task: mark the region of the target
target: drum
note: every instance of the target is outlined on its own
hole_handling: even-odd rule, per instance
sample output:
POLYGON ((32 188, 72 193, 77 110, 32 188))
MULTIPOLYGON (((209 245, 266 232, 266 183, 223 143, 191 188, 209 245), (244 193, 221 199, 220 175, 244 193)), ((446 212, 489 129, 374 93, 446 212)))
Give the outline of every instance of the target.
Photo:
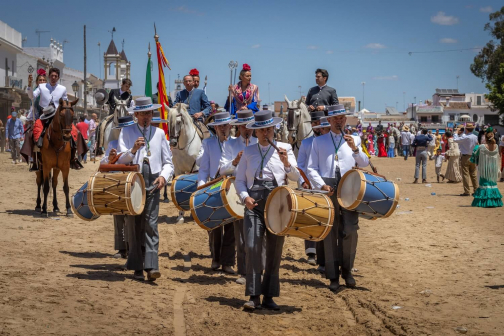
POLYGON ((71 205, 73 213, 77 215, 80 219, 87 221, 91 221, 100 217, 92 213, 90 207, 89 209, 88 202, 87 193, 88 181, 77 191, 77 193, 72 196, 71 201, 71 205))
POLYGON ((197 189, 197 178, 198 174, 183 174, 185 175, 180 175, 174 178, 171 185, 171 194, 172 200, 177 209, 181 211, 189 211, 191 207, 189 203, 191 196, 197 189))
POLYGON ((294 190, 286 186, 282 186, 274 189, 268 197, 265 207, 265 217, 267 229, 272 233, 279 236, 290 236, 312 241, 321 241, 328 235, 332 227, 334 216, 334 205, 328 196, 322 193, 315 191, 311 192, 303 190, 294 190))
POLYGON ((394 212, 397 207, 399 196, 399 188, 393 181, 389 181, 384 177, 365 170, 357 169, 352 169, 343 176, 338 186, 337 195, 338 203, 344 208, 348 210, 356 211, 364 217, 379 218, 387 218, 394 212))
POLYGON ((221 226, 243 218, 244 210, 244 206, 241 201, 235 187, 235 177, 228 177, 216 183, 201 189, 193 193, 190 198, 190 207, 192 215, 197 224, 205 230, 210 231, 221 226))
POLYGON ((145 205, 146 196, 145 183, 141 174, 137 172, 97 172, 89 179, 87 192, 88 204, 91 212, 96 215, 138 215, 142 213, 145 205))

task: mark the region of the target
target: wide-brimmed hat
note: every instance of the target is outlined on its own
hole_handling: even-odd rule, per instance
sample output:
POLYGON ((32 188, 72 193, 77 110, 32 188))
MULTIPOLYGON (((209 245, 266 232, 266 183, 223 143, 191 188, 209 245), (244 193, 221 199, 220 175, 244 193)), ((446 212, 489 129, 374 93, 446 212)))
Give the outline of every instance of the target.
POLYGON ((214 114, 214 122, 206 124, 208 125, 206 126, 215 126, 229 124, 231 121, 232 120, 230 115, 229 112, 222 112, 214 114))
POLYGON ((156 123, 154 124, 161 123, 168 123, 168 120, 164 119, 161 119, 161 114, 159 110, 155 110, 153 113, 153 118, 151 119, 151 123, 156 123))
POLYGON ((332 117, 340 115, 346 115, 351 113, 352 112, 347 112, 344 106, 345 105, 339 104, 337 105, 333 105, 328 107, 328 113, 327 117, 332 117))
POLYGON ((152 103, 152 99, 149 97, 140 97, 134 100, 135 106, 133 107, 128 108, 128 112, 131 113, 149 111, 155 110, 161 108, 161 104, 154 104, 152 103))
POLYGON ((230 124, 233 125, 245 125, 254 120, 254 115, 252 110, 241 110, 237 112, 236 116, 237 116, 235 120, 234 118, 230 124))
POLYGON ((474 124, 470 123, 466 123, 465 128, 469 130, 474 130, 475 127, 474 124))
POLYGON ((126 116, 122 117, 119 117, 118 120, 118 126, 112 128, 115 129, 119 129, 130 126, 134 125, 135 123, 132 116, 126 116))
POLYGON ((56 111, 55 107, 51 104, 44 108, 42 112, 43 112, 41 116, 40 117, 41 120, 45 120, 54 116, 56 112, 56 111))
POLYGON ((282 122, 283 120, 282 118, 276 117, 273 116, 273 112, 269 110, 258 111, 254 116, 254 121, 249 122, 246 127, 246 128, 251 129, 258 129, 270 127, 274 126, 282 122))
POLYGON ((326 117, 322 117, 321 119, 320 117, 320 125, 312 127, 314 129, 318 129, 322 128, 331 127, 330 123, 328 122, 326 117))
POLYGON ((106 103, 108 99, 108 94, 106 90, 104 89, 98 89, 94 95, 95 101, 96 99, 96 104, 100 106, 106 103))
POLYGON ((408 126, 404 125, 402 129, 403 131, 408 132, 410 130, 408 126))
POLYGON ((314 111, 310 113, 312 123, 313 121, 317 121, 319 120, 323 117, 325 117, 325 115, 324 111, 314 111))

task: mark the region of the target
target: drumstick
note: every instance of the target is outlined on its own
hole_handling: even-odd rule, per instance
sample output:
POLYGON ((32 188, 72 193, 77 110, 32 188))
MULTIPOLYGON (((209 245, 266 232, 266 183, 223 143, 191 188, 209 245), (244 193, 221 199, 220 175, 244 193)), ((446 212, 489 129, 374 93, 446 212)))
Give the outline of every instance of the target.
POLYGON ((157 185, 158 187, 159 183, 155 183, 152 185, 152 189, 150 190, 149 194, 152 194, 156 189, 157 191, 157 185))

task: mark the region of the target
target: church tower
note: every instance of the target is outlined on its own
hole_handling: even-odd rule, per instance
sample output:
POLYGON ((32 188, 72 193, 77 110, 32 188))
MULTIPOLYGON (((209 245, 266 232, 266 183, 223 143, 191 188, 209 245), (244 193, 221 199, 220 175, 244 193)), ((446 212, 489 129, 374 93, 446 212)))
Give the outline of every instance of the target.
POLYGON ((120 88, 122 79, 126 78, 130 78, 130 63, 127 58, 124 49, 124 39, 123 42, 123 50, 119 53, 113 39, 112 39, 104 55, 104 87, 107 89, 113 89, 120 88))

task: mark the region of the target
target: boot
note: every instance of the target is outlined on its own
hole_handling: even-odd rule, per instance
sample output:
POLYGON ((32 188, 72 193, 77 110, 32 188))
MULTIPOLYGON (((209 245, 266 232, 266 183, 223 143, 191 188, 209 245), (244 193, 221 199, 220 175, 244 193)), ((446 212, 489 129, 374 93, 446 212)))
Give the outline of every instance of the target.
POLYGON ((440 177, 438 174, 437 179, 437 183, 440 183, 440 177))
POLYGON ((418 178, 415 178, 413 183, 416 184, 418 183, 418 178))

